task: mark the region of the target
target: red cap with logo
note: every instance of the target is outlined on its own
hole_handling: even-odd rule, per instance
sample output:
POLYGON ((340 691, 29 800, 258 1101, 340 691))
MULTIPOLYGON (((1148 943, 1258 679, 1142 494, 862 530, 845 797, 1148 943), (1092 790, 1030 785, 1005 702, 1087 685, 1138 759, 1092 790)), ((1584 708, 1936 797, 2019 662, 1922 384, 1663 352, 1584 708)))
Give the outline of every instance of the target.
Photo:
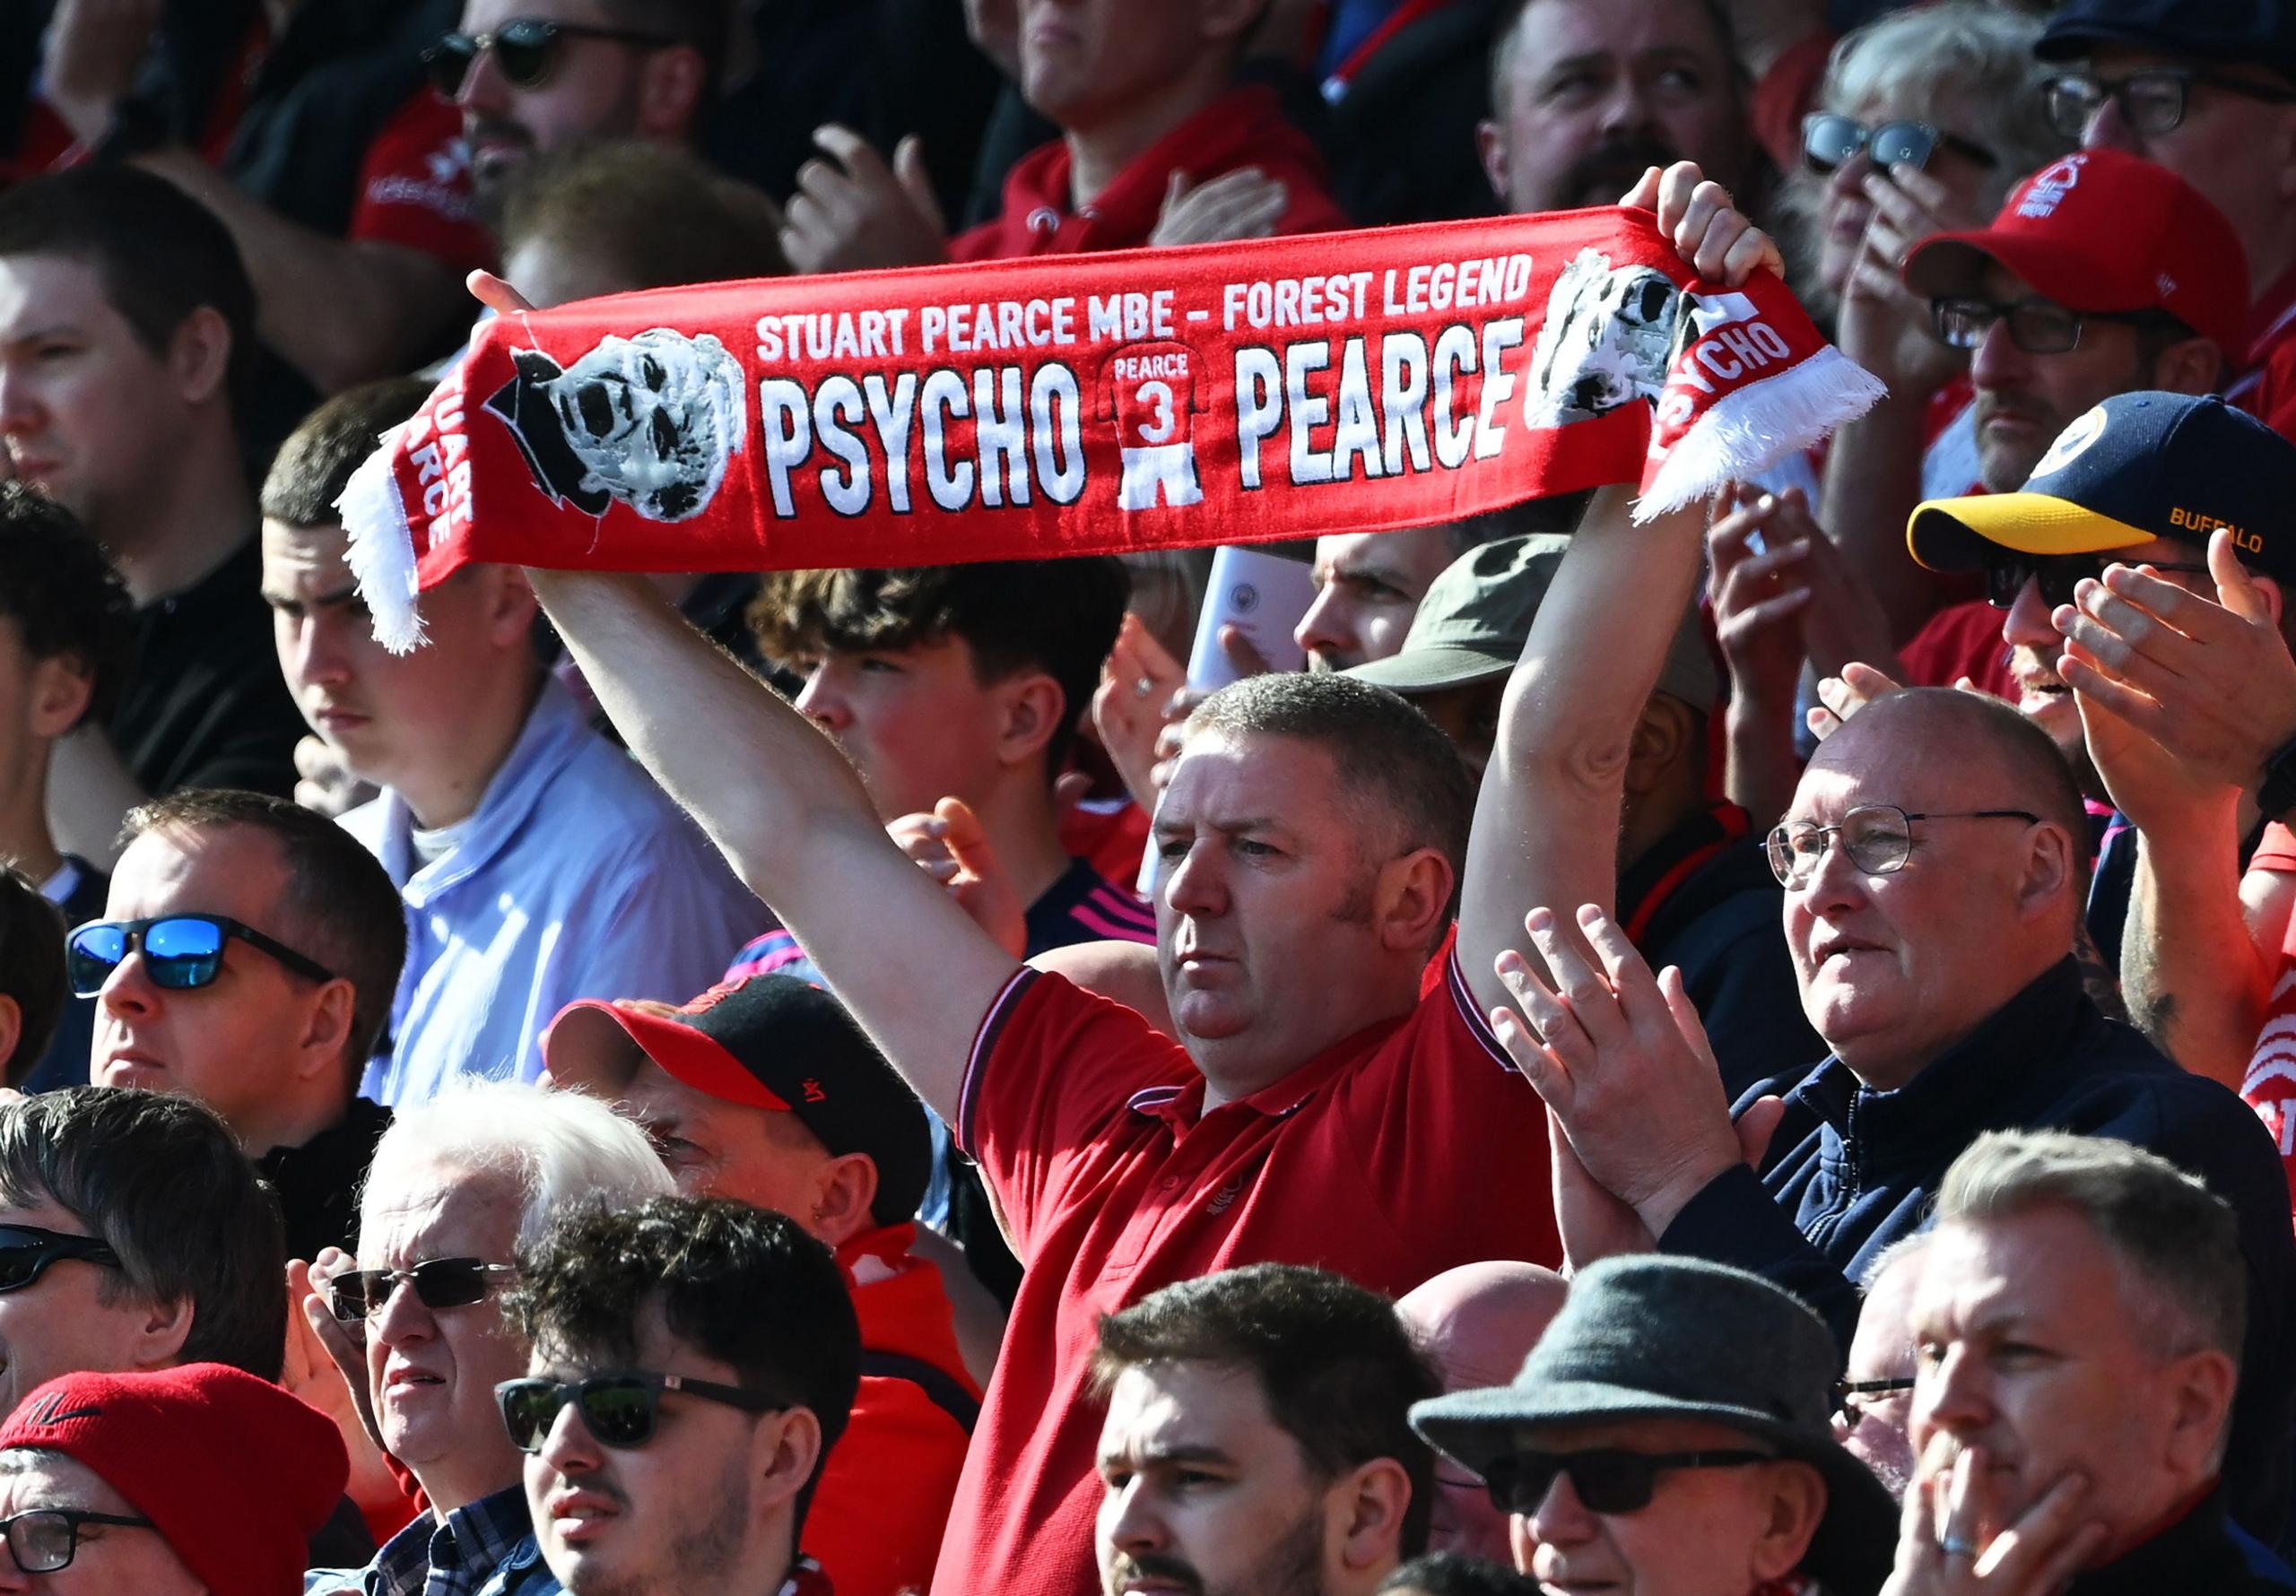
POLYGON ((2101 313, 2164 310, 2236 359, 2244 351, 2250 301, 2248 263, 2239 237, 2224 214, 2189 184, 2161 166, 2117 150, 2080 151, 2042 169, 2019 185, 1988 229, 1935 235, 1913 247, 1902 272, 1908 287, 1925 299, 1973 293, 1989 259, 2024 281, 2034 292, 2074 311, 2101 313))

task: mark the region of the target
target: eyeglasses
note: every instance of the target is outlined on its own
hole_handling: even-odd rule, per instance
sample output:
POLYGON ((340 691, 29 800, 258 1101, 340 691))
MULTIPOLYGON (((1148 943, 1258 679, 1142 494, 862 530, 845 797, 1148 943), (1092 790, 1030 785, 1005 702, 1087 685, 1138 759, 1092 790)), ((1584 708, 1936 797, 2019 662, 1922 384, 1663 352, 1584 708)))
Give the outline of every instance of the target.
POLYGON ((577 1382, 559 1382, 535 1376, 500 1383, 494 1389, 509 1438, 518 1450, 529 1453, 540 1451, 562 1409, 570 1401, 578 1407, 584 1422, 599 1444, 622 1450, 642 1445, 653 1435, 664 1392, 675 1392, 756 1413, 781 1410, 790 1404, 765 1392, 674 1375, 636 1371, 598 1376, 577 1382))
POLYGON ((1660 1472, 1688 1468, 1735 1467, 1777 1461, 1773 1454, 1752 1450, 1718 1450, 1650 1453, 1609 1448, 1564 1453, 1524 1451, 1497 1460, 1486 1470, 1485 1479, 1493 1504, 1501 1514, 1527 1517, 1536 1513, 1558 1476, 1568 1473, 1576 1495, 1589 1513, 1628 1514, 1649 1505, 1660 1472))
POLYGON ((2039 296, 2007 303, 1960 297, 1940 297, 1931 301, 1934 335, 1952 349, 1976 350, 1996 322, 2006 321, 2011 341, 2019 351, 2034 355, 2063 354, 2077 348, 2085 324, 2095 320, 2143 327, 2181 328, 2184 323, 2158 309, 2121 312, 2078 312, 2039 296))
POLYGON ((76 996, 97 996, 115 968, 140 947, 153 984, 168 990, 195 989, 213 983, 221 970, 226 941, 235 937, 264 951, 291 971, 320 983, 336 978, 333 971, 293 949, 236 920, 215 915, 188 914, 135 920, 91 922, 76 928, 66 939, 66 968, 76 996))
POLYGON ((100 1239, 20 1225, 0 1225, 0 1292, 13 1291, 32 1284, 56 1262, 70 1260, 83 1261, 117 1270, 121 1262, 111 1246, 100 1239))
MULTIPOLYGON (((2076 554, 2040 555, 1990 544, 1985 551, 1983 567, 1987 603, 1998 610, 2013 609, 2028 579, 2037 582, 2041 598, 2052 609, 2074 603, 2077 584, 2083 579, 2099 579, 2114 556, 2110 551, 2076 554)), ((2203 563, 2143 561, 2157 571, 2206 575, 2209 568, 2203 563)))
POLYGON ((411 1283, 422 1305, 431 1310, 477 1304, 498 1277, 515 1274, 514 1266, 488 1262, 474 1257, 444 1257, 419 1262, 405 1270, 380 1269, 348 1271, 333 1277, 327 1283, 332 1311, 338 1321, 352 1323, 382 1313, 402 1279, 411 1283))
POLYGON ((1859 1418, 1866 1405, 1862 1399, 1883 1397, 1911 1392, 1918 1383, 1916 1376, 1907 1375, 1857 1381, 1837 1381, 1833 1388, 1835 1410, 1854 1426, 1859 1418))
POLYGON ((2116 102, 2123 119, 2136 132, 2148 136, 2167 134, 2180 125, 2188 108, 2190 89, 2196 83, 2273 103, 2296 103, 2296 91, 2203 70, 2148 68, 2113 80, 2085 73, 2066 73, 2048 79, 2042 87, 2046 117, 2053 128, 2061 137, 2079 142, 2091 120, 2109 99, 2116 102))
POLYGON ((1848 809, 1839 824, 1823 827, 1805 820, 1779 825, 1768 836, 1766 848, 1772 872, 1783 886, 1796 890, 1806 884, 1822 863, 1831 839, 1838 837, 1854 866, 1867 875, 1884 875, 1901 871, 1910 854, 1912 822, 1970 818, 2013 818, 2029 824, 2039 824, 2042 817, 2022 810, 1992 809, 1971 811, 1909 812, 1892 805, 1868 804, 1848 809))
POLYGON ((149 1519, 73 1509, 43 1507, 19 1514, 0 1522, 8 1550, 20 1572, 29 1574, 52 1573, 69 1566, 75 1557, 80 1528, 86 1524, 150 1529, 157 1528, 149 1519))
POLYGON ((562 40, 571 38, 595 39, 648 48, 665 48, 675 41, 662 36, 629 30, 561 22, 538 19, 517 19, 491 32, 474 35, 460 31, 448 31, 420 54, 437 94, 450 100, 458 95, 467 74, 480 56, 491 49, 503 78, 520 90, 537 89, 547 80, 556 64, 562 40))
POLYGON ((1875 165, 1885 168, 1904 164, 1923 168, 1935 149, 1944 148, 1989 169, 2000 164, 1995 152, 1965 138, 1919 121, 1892 120, 1869 127, 1849 117, 1829 113, 1811 113, 1803 121, 1803 159, 1810 171, 1829 176, 1862 152, 1867 152, 1875 165))

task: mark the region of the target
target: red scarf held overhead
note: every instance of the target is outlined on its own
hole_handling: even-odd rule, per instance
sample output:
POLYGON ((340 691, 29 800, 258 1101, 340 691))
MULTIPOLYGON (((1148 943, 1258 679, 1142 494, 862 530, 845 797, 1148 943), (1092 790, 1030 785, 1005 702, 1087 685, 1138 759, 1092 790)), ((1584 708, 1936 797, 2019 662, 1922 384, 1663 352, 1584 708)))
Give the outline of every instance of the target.
POLYGON ((419 641, 415 593, 473 561, 657 572, 907 566, 1251 542, 1422 525, 1605 483, 1638 483, 1645 516, 1693 501, 1857 417, 1881 395, 1881 385, 1823 343, 1781 282, 1765 272, 1736 291, 1695 282, 1646 212, 1605 209, 1164 250, 700 286, 618 296, 488 322, 457 369, 352 481, 342 501, 354 568, 385 642, 404 649, 419 641))

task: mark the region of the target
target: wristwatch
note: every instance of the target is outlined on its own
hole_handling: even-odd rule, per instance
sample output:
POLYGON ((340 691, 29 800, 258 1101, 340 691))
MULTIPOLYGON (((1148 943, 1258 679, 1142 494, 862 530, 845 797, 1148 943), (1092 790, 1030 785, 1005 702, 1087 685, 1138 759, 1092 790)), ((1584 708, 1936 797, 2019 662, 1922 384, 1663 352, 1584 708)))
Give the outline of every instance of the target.
POLYGON ((2292 740, 2268 757, 2264 765, 2264 778, 2257 794, 2259 811, 2266 820, 2282 820, 2296 809, 2296 740, 2292 740))

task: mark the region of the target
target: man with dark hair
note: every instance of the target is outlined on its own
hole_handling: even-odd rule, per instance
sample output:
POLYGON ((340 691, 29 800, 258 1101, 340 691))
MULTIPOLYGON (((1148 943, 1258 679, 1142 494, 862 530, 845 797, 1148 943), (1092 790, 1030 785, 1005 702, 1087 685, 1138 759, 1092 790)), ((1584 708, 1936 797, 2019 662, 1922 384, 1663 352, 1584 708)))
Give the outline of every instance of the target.
POLYGON ((514 568, 475 565, 422 596, 427 646, 396 656, 377 642, 348 563, 348 539, 332 506, 351 473, 422 397, 415 385, 397 381, 348 392, 319 407, 286 442, 265 485, 261 588, 273 613, 276 658, 310 726, 350 776, 380 788, 380 795, 344 815, 341 825, 380 861, 404 903, 408 950, 390 1011, 391 1046, 368 1067, 360 1089, 387 1106, 422 1100, 460 1073, 536 1078, 541 1030, 568 1001, 603 993, 681 1001, 718 977, 726 955, 765 921, 764 912, 674 806, 587 720, 572 693, 545 669, 533 646, 534 596, 514 568))
POLYGON ((1425 1549, 1432 1493, 1432 1454, 1406 1420, 1411 1404, 1439 1393, 1440 1383, 1385 1298, 1316 1268, 1258 1263, 1172 1285, 1100 1321, 1091 1386, 1109 1405, 1097 1462, 1103 1489, 1096 1537, 1102 1592, 1117 1596, 1144 1583, 1180 1583, 1208 1596, 1368 1596, 1402 1559, 1425 1549), (1223 1481, 1217 1502, 1195 1487, 1203 1473, 1223 1481))
POLYGON ((134 171, 86 167, 20 184, 0 197, 0 434, 14 475, 65 506, 117 564, 135 608, 134 668, 109 715, 57 744, 48 810, 57 837, 69 852, 109 863, 121 817, 144 798, 193 785, 290 791, 296 717, 262 649, 253 502, 237 413, 253 357, 253 293, 232 239, 212 215, 163 180, 134 171))
POLYGON ((1326 535, 1316 540, 1313 566, 1317 596, 1294 629, 1293 639, 1308 656, 1309 669, 1342 670, 1390 656, 1401 649, 1420 601, 1442 572, 1475 548, 1502 538, 1547 532, 1566 533, 1576 525, 1586 503, 1583 495, 1567 495, 1435 525, 1387 533, 1326 535))
POLYGON ((2041 1132, 1983 1135, 1956 1159, 1944 1178, 1911 1316, 1918 1358, 1909 1434, 1921 1469, 1912 1491, 1935 1513, 1909 1512, 1897 1564, 1905 1590, 1944 1589, 1958 1561, 2053 1566, 2057 1581, 2037 1575, 2026 1589, 2055 1589, 2076 1568, 2075 1589, 2285 1592, 2285 1583, 2255 1574, 2227 1531, 2223 1459, 2248 1331, 2248 1285, 2239 1220, 2222 1198, 2169 1161, 2116 1141, 2041 1132))
POLYGON ((831 993, 788 976, 756 976, 719 986, 676 1010, 660 1002, 582 1000, 555 1017, 542 1045, 551 1083, 605 1097, 644 1128, 686 1196, 729 1198, 785 1213, 833 1250, 848 1282, 861 1336, 864 1376, 848 1426, 813 1500, 808 1544, 844 1596, 894 1596, 928 1583, 981 1395, 959 1351, 949 1294, 934 1262, 917 1253, 916 1210, 934 1167, 925 1110, 831 993), (883 1511, 889 1496, 903 1504, 897 1520, 883 1511))
POLYGON ((270 1381, 281 1375, 286 1324, 284 1261, 276 1207, 226 1127, 206 1108, 180 1097, 83 1086, 0 1105, 0 1407, 12 1410, 33 1389, 57 1375, 80 1370, 123 1372, 221 1362, 270 1381))
POLYGON ((100 1012, 89 1070, 96 1084, 183 1093, 202 1101, 226 1122, 280 1196, 291 1256, 307 1259, 352 1236, 356 1191, 389 1113, 354 1094, 357 1080, 383 1037, 404 946, 404 923, 389 880, 359 845, 326 819, 270 794, 192 789, 141 807, 128 818, 129 844, 111 880, 105 918, 74 929, 65 952, 75 991, 98 998, 100 1012))
MULTIPOLYGON (((729 1200, 661 1198, 618 1211, 585 1204, 562 1213, 536 1244, 521 1249, 519 1282, 505 1305, 514 1326, 535 1344, 530 1376, 497 1387, 510 1440, 528 1455, 524 1474, 536 1537, 509 1556, 498 1580, 506 1593, 556 1585, 572 1596, 718 1589, 827 1596, 829 1583, 802 1548, 807 1507, 856 1396, 861 1349, 850 1302, 831 1253, 785 1216, 729 1200)), ((883 1510, 898 1514, 906 1505, 888 1494, 883 1510)))
MULTIPOLYGON (((1522 940, 1523 843, 1531 821, 1509 784, 1485 781, 1470 849, 1468 777, 1442 733, 1394 694, 1335 675, 1264 675, 1222 690, 1194 718, 1154 825, 1164 874, 1155 952, 1104 943, 1022 961, 984 932, 886 837, 869 791, 801 716, 712 651, 641 583, 597 574, 533 571, 529 577, 613 720, 783 919, 888 1057, 979 1162, 1027 1267, 936 1574, 941 1592, 1072 1592, 1091 1576, 1083 1552, 1096 1500, 1083 1354, 1100 1315, 1173 1281, 1248 1262, 1315 1260, 1370 1288, 1400 1291, 1446 1268, 1492 1256, 1557 1262, 1544 1159, 1547 1118, 1494 1052, 1482 1017, 1504 999, 1493 960, 1522 940), (1175 1029, 1086 990, 1111 971, 1175 1029), (1497 1184, 1474 1205, 1456 1201, 1461 1168, 1497 1184), (1458 932, 1437 967, 1429 956, 1446 942, 1457 892, 1458 932)), ((1634 195, 1717 269, 1751 271, 1761 238, 1710 190, 1692 230, 1694 172, 1634 195)), ((1591 533, 1627 535, 1624 495, 1597 498, 1591 533)))
POLYGON ((13 914, 4 965, 22 980, 15 998, 47 1014, 39 1043, 21 1033, 5 1067, 7 1084, 31 1090, 85 1082, 94 1008, 85 1001, 42 1002, 33 996, 45 984, 61 981, 61 930, 100 915, 108 881, 99 866, 58 849, 48 820, 47 791, 56 742, 85 722, 100 723, 111 711, 128 666, 132 621, 127 591, 100 550, 62 507, 20 482, 0 482, 0 853, 64 920, 52 937, 56 967, 29 947, 48 931, 26 904, 13 914))
POLYGON ((1749 82, 1736 56, 1726 12, 1718 0, 1524 0, 1500 30, 1492 55, 1492 119, 1478 133, 1484 169, 1505 209, 1519 213, 1609 204, 1649 168, 1690 160, 1744 198, 1765 167, 1748 117, 1749 82))

